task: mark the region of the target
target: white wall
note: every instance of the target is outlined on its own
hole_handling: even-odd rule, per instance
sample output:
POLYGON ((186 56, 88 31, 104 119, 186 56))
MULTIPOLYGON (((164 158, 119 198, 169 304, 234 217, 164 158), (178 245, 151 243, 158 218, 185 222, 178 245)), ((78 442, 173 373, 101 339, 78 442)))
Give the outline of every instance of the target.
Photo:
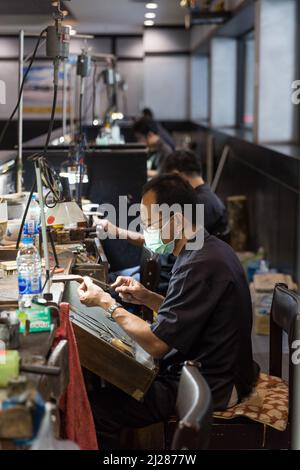
POLYGON ((209 101, 208 97, 209 89, 209 61, 208 57, 204 56, 191 56, 191 76, 190 109, 191 120, 208 120, 209 116, 209 101))
MULTIPOLYGON (((138 115, 143 106, 144 98, 144 62, 131 60, 129 61, 123 60, 118 62, 118 68, 128 85, 128 89, 126 94, 127 108, 127 112, 129 116, 134 116, 138 115)), ((120 97, 119 97, 121 109, 124 111, 123 104, 120 97)))
POLYGON ((211 42, 211 124, 216 127, 229 126, 234 126, 236 125, 237 73, 237 42, 235 39, 223 38, 214 38, 211 42))
POLYGON ((116 51, 116 55, 118 56, 132 58, 141 58, 141 60, 144 56, 143 39, 141 38, 136 38, 128 37, 130 38, 123 37, 119 39, 117 39, 116 51))
MULTIPOLYGON (((138 115, 143 106, 149 106, 154 109, 158 119, 174 120, 189 119, 190 95, 190 58, 188 54, 190 42, 190 33, 181 28, 159 29, 145 29, 144 36, 117 37, 116 44, 116 54, 123 58, 118 63, 118 67, 128 85, 128 114, 134 116, 138 115)), ((0 106, 0 119, 6 119, 17 99, 18 51, 18 38, 0 37, 0 79, 7 81, 7 106, 0 106), (3 60, 7 57, 11 60, 3 60)), ((71 53, 79 54, 83 47, 87 47, 91 53, 113 53, 113 38, 97 37, 87 41, 73 38, 71 44, 71 53)), ((36 38, 25 38, 25 55, 32 51, 36 42, 36 38)), ((45 44, 38 51, 38 57, 45 57, 45 44)), ((90 98, 87 96, 87 104, 90 98)))
POLYGON ((189 118, 189 57, 182 56, 166 57, 168 56, 154 57, 145 57, 144 81, 144 102, 145 106, 152 108, 157 119, 166 120, 185 120, 189 118))
POLYGON ((190 72, 190 58, 188 54, 184 54, 189 51, 190 37, 190 33, 182 29, 154 29, 145 29, 144 38, 144 49, 145 53, 144 68, 144 105, 151 108, 154 112, 157 119, 166 120, 184 120, 189 119, 190 72))
POLYGON ((297 50, 296 35, 297 21, 296 17, 297 5, 297 0, 261 0, 258 6, 258 39, 259 43, 258 50, 258 81, 259 85, 258 100, 258 110, 256 135, 258 142, 276 142, 293 141, 295 137, 293 123, 295 108, 291 101, 292 89, 292 82, 298 78, 298 72, 296 68, 297 50))
POLYGON ((144 36, 144 53, 159 53, 185 51, 189 51, 190 45, 190 33, 182 29, 150 29, 145 29, 144 36))
POLYGON ((18 79, 18 66, 16 62, 12 61, 0 61, 0 79, 5 83, 6 87, 6 103, 0 105, 0 119, 5 119, 9 117, 17 101, 18 79))

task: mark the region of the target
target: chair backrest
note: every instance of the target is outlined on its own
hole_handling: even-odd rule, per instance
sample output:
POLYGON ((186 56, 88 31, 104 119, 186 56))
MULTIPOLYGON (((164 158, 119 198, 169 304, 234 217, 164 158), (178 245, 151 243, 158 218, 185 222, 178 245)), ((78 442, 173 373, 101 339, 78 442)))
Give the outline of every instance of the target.
POLYGON ((189 450, 204 449, 208 448, 212 423, 212 415, 213 411, 212 404, 212 397, 210 389, 207 383, 199 371, 199 364, 192 362, 186 362, 182 369, 177 398, 177 412, 179 420, 172 442, 172 450, 181 450, 185 449, 189 450))
POLYGON ((296 326, 297 322, 300 318, 300 298, 296 293, 288 289, 285 284, 278 284, 275 286, 270 316, 270 347, 269 370, 270 375, 282 377, 282 344, 283 332, 286 332, 288 336, 289 354, 289 415, 291 420, 293 413, 292 414, 293 404, 293 396, 295 365, 292 360, 293 348, 294 341, 300 339, 300 335, 296 326))
MULTIPOLYGON (((159 255, 153 252, 147 248, 143 246, 140 267, 140 280, 143 285, 148 289, 154 292, 156 291, 159 283, 161 267, 159 255)), ((142 316, 144 320, 153 321, 153 312, 146 307, 142 307, 142 316)))

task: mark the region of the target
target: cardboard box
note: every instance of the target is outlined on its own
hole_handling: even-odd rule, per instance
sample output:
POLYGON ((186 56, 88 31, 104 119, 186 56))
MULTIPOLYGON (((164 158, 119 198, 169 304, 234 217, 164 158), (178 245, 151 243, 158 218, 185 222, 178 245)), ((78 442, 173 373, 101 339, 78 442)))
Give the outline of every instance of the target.
POLYGON ((270 331, 270 314, 272 303, 274 289, 276 284, 283 283, 287 285, 290 290, 297 290, 297 286, 293 281, 291 276, 279 273, 267 273, 265 274, 255 274, 253 283, 250 286, 251 297, 255 321, 255 333, 259 335, 269 335, 270 331))

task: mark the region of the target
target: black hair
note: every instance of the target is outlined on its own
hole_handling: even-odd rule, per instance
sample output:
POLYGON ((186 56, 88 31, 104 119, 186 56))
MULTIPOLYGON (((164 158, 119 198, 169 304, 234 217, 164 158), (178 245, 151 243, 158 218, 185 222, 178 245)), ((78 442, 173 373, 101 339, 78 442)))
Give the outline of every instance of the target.
POLYGON ((201 161, 199 160, 194 152, 187 150, 177 150, 164 158, 161 168, 160 173, 171 173, 175 171, 187 174, 193 174, 195 173, 202 177, 202 168, 201 161))
POLYGON ((159 134, 158 126, 157 126, 156 122, 148 118, 144 117, 135 122, 135 123, 133 127, 133 132, 136 134, 140 134, 146 137, 150 132, 154 133, 155 134, 159 134))
POLYGON ((161 205, 166 204, 170 207, 175 204, 179 204, 184 215, 185 204, 192 207, 191 218, 193 219, 189 222, 196 223, 197 205, 199 203, 197 194, 192 186, 186 181, 178 175, 164 174, 165 175, 160 175, 152 179, 145 184, 142 191, 142 197, 151 190, 156 194, 156 204, 161 205))
POLYGON ((149 108, 145 107, 142 111, 142 115, 147 118, 149 118, 153 120, 154 119, 154 115, 153 111, 149 108))

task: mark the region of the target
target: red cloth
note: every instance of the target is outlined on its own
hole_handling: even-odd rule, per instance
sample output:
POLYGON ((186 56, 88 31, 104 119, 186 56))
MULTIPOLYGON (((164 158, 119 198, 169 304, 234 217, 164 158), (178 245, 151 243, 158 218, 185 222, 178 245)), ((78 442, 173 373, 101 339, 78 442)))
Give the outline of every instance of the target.
POLYGON ((56 333, 56 343, 63 339, 67 339, 69 351, 69 383, 65 392, 60 401, 60 407, 63 413, 62 422, 62 432, 64 437, 77 443, 81 450, 98 450, 97 438, 92 414, 88 398, 82 373, 80 361, 75 337, 73 329, 69 316, 69 303, 60 303, 60 325, 56 333))

